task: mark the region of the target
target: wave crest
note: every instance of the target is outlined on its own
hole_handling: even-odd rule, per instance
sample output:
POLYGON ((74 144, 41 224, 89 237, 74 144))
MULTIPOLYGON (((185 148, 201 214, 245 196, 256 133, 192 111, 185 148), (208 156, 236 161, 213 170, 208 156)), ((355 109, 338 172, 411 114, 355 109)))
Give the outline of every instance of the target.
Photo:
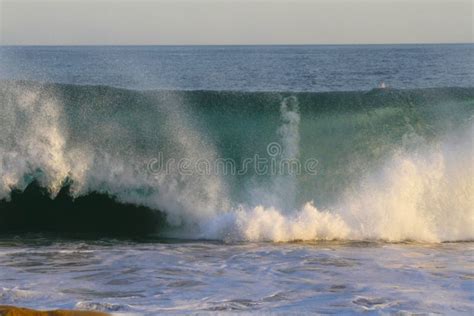
MULTIPOLYGON (((152 91, 142 92, 111 88, 23 82, 0 82, 0 201, 0 225, 7 229, 12 227, 5 218, 9 216, 68 221, 65 209, 84 214, 73 229, 88 225, 86 217, 94 221, 96 215, 86 209, 94 209, 104 221, 115 212, 129 212, 165 214, 169 226, 163 235, 226 240, 274 241, 350 239, 357 240, 374 239, 392 241, 410 240, 432 242, 474 239, 473 147, 474 89, 460 88, 321 93, 273 93, 185 91, 152 91), (252 173, 236 176, 185 174, 176 169, 151 174, 147 168, 148 162, 160 153, 167 159, 212 160, 226 156, 237 162, 262 151, 275 141, 279 146, 275 157, 282 160, 318 158, 320 170, 317 174, 277 175, 258 176, 252 173), (29 185, 46 189, 37 200, 42 206, 24 202, 32 197, 29 185), (62 185, 70 180, 66 196, 62 185), (49 208, 55 211, 37 216, 49 208), (104 205, 98 210, 93 203, 104 205)), ((139 220, 132 230, 140 231, 139 220)), ((153 231, 144 224, 143 232, 153 231)))

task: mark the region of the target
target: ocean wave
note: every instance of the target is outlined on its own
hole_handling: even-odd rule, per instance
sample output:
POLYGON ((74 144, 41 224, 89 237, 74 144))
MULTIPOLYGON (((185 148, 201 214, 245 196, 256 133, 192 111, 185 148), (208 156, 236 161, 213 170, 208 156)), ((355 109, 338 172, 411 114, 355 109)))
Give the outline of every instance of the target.
POLYGON ((0 226, 2 230, 145 233, 161 231, 163 235, 238 241, 277 241, 342 239, 433 242, 474 239, 472 143, 474 108, 474 88, 441 88, 408 90, 378 89, 362 92, 332 92, 324 93, 192 91, 134 91, 101 86, 81 86, 27 82, 3 81, 0 85, 0 226), (312 173, 302 171, 296 174, 270 174, 247 170, 244 174, 185 173, 176 166, 163 170, 150 170, 150 162, 160 156, 166 161, 213 162, 225 157, 241 168, 247 158, 257 156, 275 158, 275 162, 316 159, 318 169, 312 173), (267 151, 269 144, 278 144, 278 157, 267 151))

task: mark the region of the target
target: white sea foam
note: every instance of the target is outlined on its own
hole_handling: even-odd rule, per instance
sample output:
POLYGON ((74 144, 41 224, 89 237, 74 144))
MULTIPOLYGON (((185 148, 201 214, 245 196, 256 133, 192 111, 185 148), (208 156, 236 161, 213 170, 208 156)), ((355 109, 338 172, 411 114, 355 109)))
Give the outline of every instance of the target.
POLYGON ((347 191, 338 203, 328 209, 319 210, 314 202, 308 202, 299 210, 290 211, 274 206, 241 207, 228 213, 219 216, 203 226, 203 237, 228 240, 265 241, 326 240, 336 239, 397 241, 410 240, 428 242, 467 240, 474 240, 474 194, 472 153, 464 152, 466 147, 460 145, 462 151, 453 156, 453 148, 443 148, 424 154, 396 154, 380 171, 366 177, 354 188, 347 191))

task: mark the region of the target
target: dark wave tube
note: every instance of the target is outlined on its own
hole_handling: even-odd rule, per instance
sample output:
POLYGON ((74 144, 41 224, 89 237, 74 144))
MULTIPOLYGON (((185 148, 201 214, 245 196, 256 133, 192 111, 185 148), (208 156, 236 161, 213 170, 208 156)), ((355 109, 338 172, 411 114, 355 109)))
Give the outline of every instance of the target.
POLYGON ((109 236, 142 236, 156 232, 164 221, 163 214, 145 207, 120 203, 114 197, 100 193, 92 193, 75 198, 70 195, 70 186, 66 184, 55 198, 51 198, 47 189, 40 186, 37 182, 32 182, 24 191, 14 190, 11 194, 11 200, 0 200, 0 232, 5 233, 12 233, 41 232, 71 234, 89 234, 109 236))

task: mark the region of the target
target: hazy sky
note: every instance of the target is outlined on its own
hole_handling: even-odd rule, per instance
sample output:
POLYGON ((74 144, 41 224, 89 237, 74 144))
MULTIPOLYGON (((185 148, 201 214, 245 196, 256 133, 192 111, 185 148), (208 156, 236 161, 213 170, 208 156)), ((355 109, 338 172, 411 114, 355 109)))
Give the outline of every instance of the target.
POLYGON ((151 0, 145 1, 93 0, 0 0, 0 44, 52 44, 57 45, 76 44, 331 44, 354 43, 416 43, 473 42, 473 0, 273 0, 151 0))

